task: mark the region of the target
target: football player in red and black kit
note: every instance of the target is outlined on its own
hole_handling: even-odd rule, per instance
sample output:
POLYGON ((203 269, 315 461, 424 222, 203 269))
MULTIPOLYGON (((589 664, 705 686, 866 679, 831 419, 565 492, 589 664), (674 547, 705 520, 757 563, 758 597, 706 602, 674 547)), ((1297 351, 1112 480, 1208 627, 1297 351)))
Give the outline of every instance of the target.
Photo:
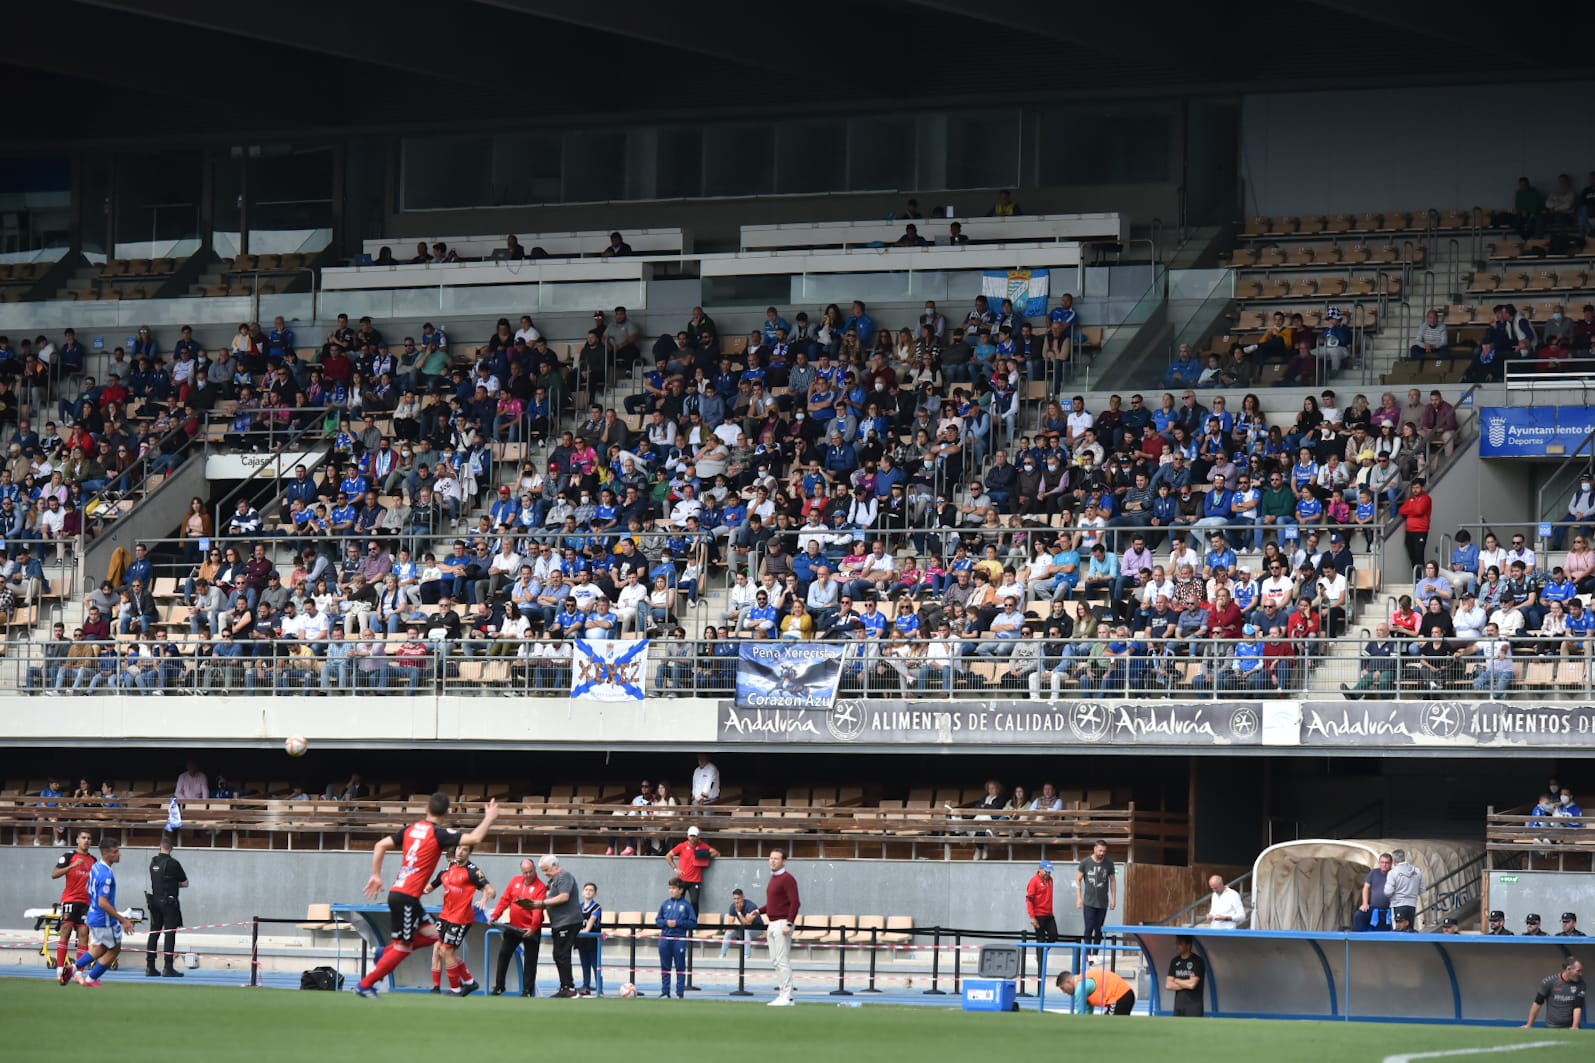
MULTIPOLYGON (((466 997, 481 987, 459 956, 459 950, 475 917, 475 895, 478 889, 482 890, 486 900, 491 901, 497 893, 480 869, 471 860, 471 846, 463 843, 456 848, 451 863, 431 881, 425 892, 430 893, 441 885, 445 892, 440 921, 440 941, 435 948, 436 960, 447 973, 452 991, 466 997)), ((438 971, 434 970, 434 992, 438 989, 438 971)))
POLYGON ((59 983, 64 986, 70 983, 74 972, 74 966, 67 959, 69 944, 75 927, 77 939, 76 955, 88 950, 88 931, 85 921, 89 906, 89 876, 96 861, 91 851, 92 837, 89 831, 80 830, 76 837, 76 849, 64 854, 59 858, 51 875, 52 879, 66 878, 60 901, 60 922, 56 953, 56 962, 59 983))
POLYGON ((356 991, 361 997, 375 997, 377 984, 391 974, 414 950, 417 942, 429 948, 440 937, 436 925, 419 900, 442 855, 464 844, 474 847, 484 839, 499 813, 497 800, 489 800, 482 822, 466 835, 439 823, 449 812, 450 800, 446 794, 436 793, 429 800, 426 818, 377 842, 373 850, 372 873, 364 889, 365 894, 374 900, 382 891, 382 863, 387 852, 398 848, 403 863, 388 893, 393 942, 370 972, 361 981, 356 991))

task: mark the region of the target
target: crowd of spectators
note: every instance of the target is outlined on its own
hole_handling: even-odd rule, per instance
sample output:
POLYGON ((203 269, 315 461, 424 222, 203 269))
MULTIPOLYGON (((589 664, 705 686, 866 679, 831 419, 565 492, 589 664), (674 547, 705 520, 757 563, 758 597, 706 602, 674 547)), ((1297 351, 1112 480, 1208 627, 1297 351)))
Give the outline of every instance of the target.
POLYGON ((1411 595, 1401 595, 1387 621, 1380 623, 1363 650, 1359 676, 1348 696, 1374 696, 1394 688, 1399 680, 1419 689, 1443 690, 1467 685, 1480 692, 1504 693, 1522 682, 1521 666, 1528 659, 1585 659, 1595 636, 1595 615, 1578 596, 1595 590, 1595 554, 1586 535, 1576 534, 1562 565, 1545 566, 1522 532, 1513 534, 1505 545, 1493 531, 1484 533, 1482 547, 1467 529, 1458 529, 1448 562, 1426 561, 1411 595))
MULTIPOLYGON (((197 499, 181 528, 180 608, 169 614, 155 596, 156 561, 140 548, 122 579, 86 594, 82 623, 58 626, 27 677, 30 691, 411 691, 453 676, 465 658, 507 659, 525 687, 556 689, 567 682, 571 636, 651 634, 673 638, 655 678, 663 690, 728 688, 740 638, 856 639, 847 684, 933 693, 980 681, 970 663, 1013 659, 1012 682, 1110 691, 1131 685, 1288 690, 1300 684, 1322 642, 1344 631, 1356 584, 1355 539, 1373 544, 1376 524, 1422 500, 1426 467, 1454 441, 1455 413, 1438 392, 1340 403, 1333 390, 1307 398, 1294 418, 1272 422, 1255 393, 1230 406, 1225 394, 1114 395, 1097 411, 1066 391, 1078 315, 1066 294, 1041 323, 977 297, 956 326, 930 301, 912 328, 880 327, 862 302, 792 316, 773 306, 742 348, 727 343, 702 307, 651 347, 623 308, 598 313, 580 349, 555 350, 529 317, 501 319, 485 344, 459 352, 433 324, 393 346, 371 320, 340 317, 309 359, 280 317, 269 331, 246 325, 218 373, 186 328, 174 354, 192 365, 175 397, 193 409, 225 400, 240 445, 282 447, 277 431, 322 428, 333 442, 327 464, 292 469, 277 507, 261 514, 247 500, 214 521, 197 499), (720 579, 730 586, 727 606, 689 643, 688 610, 720 579), (578 391, 597 398, 611 374, 634 392, 623 402, 574 407, 578 391)), ((142 330, 136 361, 164 375, 154 335, 142 330)))

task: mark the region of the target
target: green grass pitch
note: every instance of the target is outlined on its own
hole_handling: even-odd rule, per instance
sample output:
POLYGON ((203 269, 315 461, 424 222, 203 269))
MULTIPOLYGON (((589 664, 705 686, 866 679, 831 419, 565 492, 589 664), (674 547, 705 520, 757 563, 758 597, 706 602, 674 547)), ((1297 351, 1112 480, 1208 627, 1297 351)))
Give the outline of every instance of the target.
POLYGON ((11 1063, 58 1062, 83 1053, 121 1063, 248 1060, 275 1063, 455 1059, 509 1060, 527 1057, 593 1063, 684 1060, 693 1063, 770 1063, 859 1060, 987 1060, 996 1052, 1010 1059, 1103 1058, 1201 1063, 1381 1061, 1391 1055, 1508 1046, 1533 1041, 1564 1042, 1555 1048, 1510 1054, 1517 1061, 1588 1059, 1595 1040, 1586 1032, 1384 1024, 1082 1017, 1064 1015, 967 1013, 951 1008, 870 1004, 847 1009, 822 1001, 783 1010, 739 1002, 597 999, 439 998, 412 993, 362 1001, 353 995, 235 988, 147 986, 112 975, 98 991, 33 979, 0 979, 0 1056, 11 1063))

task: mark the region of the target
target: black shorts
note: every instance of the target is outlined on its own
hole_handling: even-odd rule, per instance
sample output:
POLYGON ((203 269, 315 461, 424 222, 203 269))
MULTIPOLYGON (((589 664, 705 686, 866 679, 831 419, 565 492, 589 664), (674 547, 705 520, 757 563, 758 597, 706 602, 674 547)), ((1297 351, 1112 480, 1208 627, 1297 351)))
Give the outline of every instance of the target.
POLYGON ((441 932, 441 939, 443 944, 451 948, 459 948, 464 942, 471 924, 463 924, 455 923, 444 920, 440 920, 438 925, 441 932))
POLYGON ((433 916, 426 912, 420 898, 395 891, 389 893, 389 903, 392 928, 392 939, 412 946, 417 936, 435 938, 435 933, 420 935, 421 929, 434 926, 433 916))
POLYGON ((63 927, 69 924, 78 925, 84 925, 90 906, 85 902, 66 902, 61 905, 60 922, 63 927))

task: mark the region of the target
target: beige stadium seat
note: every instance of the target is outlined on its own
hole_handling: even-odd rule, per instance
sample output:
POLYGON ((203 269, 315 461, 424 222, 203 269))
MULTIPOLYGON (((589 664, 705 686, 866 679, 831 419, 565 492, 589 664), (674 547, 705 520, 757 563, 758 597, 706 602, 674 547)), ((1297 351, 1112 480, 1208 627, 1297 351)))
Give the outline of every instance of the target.
POLYGON ((914 921, 912 915, 888 915, 885 920, 886 932, 880 935, 881 943, 898 944, 908 944, 912 942, 913 936, 914 921))
POLYGON ((1351 215, 1345 214, 1336 214, 1329 217, 1326 222, 1324 232, 1328 234, 1343 234, 1351 231, 1353 227, 1353 219, 1351 215))
POLYGON ((799 916, 799 925, 793 935, 793 940, 798 943, 815 944, 821 943, 828 935, 832 917, 828 915, 812 915, 804 913, 799 916))

